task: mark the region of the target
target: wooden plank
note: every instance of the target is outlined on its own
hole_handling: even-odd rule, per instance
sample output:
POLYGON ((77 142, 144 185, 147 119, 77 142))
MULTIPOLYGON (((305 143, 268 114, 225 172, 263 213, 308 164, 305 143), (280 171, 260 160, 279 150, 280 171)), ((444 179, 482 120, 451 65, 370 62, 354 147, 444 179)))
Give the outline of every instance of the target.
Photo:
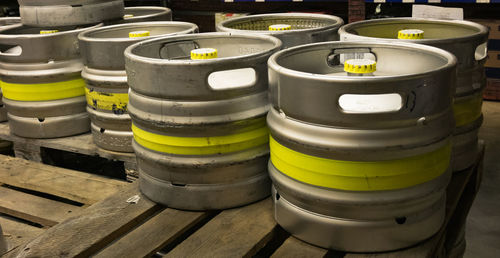
POLYGON ((133 196, 138 195, 138 184, 134 183, 116 194, 83 210, 79 215, 68 219, 61 223, 49 229, 44 233, 30 242, 20 247, 16 252, 12 252, 8 257, 72 257, 76 256, 83 257, 87 257, 94 254, 122 235, 138 225, 144 220, 162 208, 161 206, 154 203, 143 197, 136 203, 131 203, 126 200, 133 196))
POLYGON ((67 218, 83 208, 80 207, 52 200, 25 193, 2 187, 0 187, 0 213, 6 214, 43 225, 48 227, 53 226, 67 218))
POLYGON ((0 215, 0 224, 2 228, 4 236, 7 242, 9 251, 43 233, 45 230, 41 228, 36 227, 9 219, 0 215))
POLYGON ((103 199, 113 194, 129 183, 122 181, 108 178, 101 176, 55 167, 8 156, 0 155, 0 182, 6 184, 26 189, 47 193, 86 204, 91 204, 103 199))
POLYGON ((144 257, 153 255, 163 247, 173 242, 181 235, 189 229, 208 216, 209 212, 194 212, 182 211, 171 209, 166 209, 152 218, 99 253, 94 257, 144 257))
POLYGON ((317 258, 323 257, 327 254, 328 250, 308 244, 292 236, 290 236, 275 252, 271 257, 274 258, 302 258, 300 257, 317 258))
POLYGON ((94 156, 99 156, 104 158, 118 160, 127 162, 136 163, 135 153, 127 153, 108 151, 97 147, 94 143, 90 133, 67 137, 48 139, 32 139, 19 137, 10 133, 10 129, 7 122, 5 122, 0 124, 0 138, 14 142, 21 146, 23 145, 32 146, 38 146, 60 150, 94 156))
POLYGON ((277 226, 272 215, 272 203, 270 198, 266 198, 268 199, 240 208, 223 211, 166 255, 166 257, 248 257, 253 255, 263 247, 273 236, 273 229, 277 226))

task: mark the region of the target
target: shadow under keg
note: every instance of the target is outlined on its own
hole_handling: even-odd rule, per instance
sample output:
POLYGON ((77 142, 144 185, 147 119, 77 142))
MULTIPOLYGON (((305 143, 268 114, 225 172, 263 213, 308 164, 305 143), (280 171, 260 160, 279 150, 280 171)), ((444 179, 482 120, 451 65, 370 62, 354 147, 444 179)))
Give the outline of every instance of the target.
POLYGON ((82 76, 86 83, 87 110, 91 120, 91 130, 95 144, 104 149, 122 152, 133 152, 131 144, 133 136, 131 129, 131 120, 127 110, 129 88, 125 69, 124 50, 129 46, 143 40, 165 36, 194 33, 198 32, 198 28, 195 24, 182 22, 165 22, 143 22, 108 26, 97 28, 83 32, 79 36, 80 48, 85 66, 82 72, 82 76))
POLYGON ((399 249, 413 245, 432 236, 441 228, 445 215, 446 188, 450 179, 451 136, 454 126, 452 107, 452 90, 454 86, 456 58, 442 49, 415 44, 395 43, 326 42, 300 46, 283 50, 270 57, 268 64, 271 105, 267 120, 271 132, 269 172, 273 183, 274 214, 277 222, 286 230, 298 238, 320 247, 353 252, 378 252, 399 249))
POLYGON ((206 33, 162 38, 140 42, 129 47, 125 52, 128 81, 130 87, 128 108, 133 124, 132 128, 134 135, 133 147, 137 156, 140 189, 148 198, 173 208, 195 210, 224 209, 244 205, 264 198, 270 194, 270 182, 267 172, 267 162, 269 157, 268 132, 265 119, 268 109, 268 86, 267 61, 270 55, 280 49, 281 43, 278 39, 269 36, 234 33, 206 33))
POLYGON ((474 162, 479 151, 478 142, 478 132, 483 120, 481 111, 482 105, 482 93, 486 85, 484 67, 487 57, 488 28, 479 24, 467 21, 454 21, 415 18, 389 18, 363 21, 352 23, 341 27, 339 31, 342 41, 379 41, 393 42, 402 41, 433 46, 447 51, 455 55, 458 61, 457 65, 456 84, 453 107, 455 116, 456 126, 453 137, 453 144, 452 167, 453 171, 461 171, 471 166, 474 162), (398 31, 409 29, 421 31, 422 35, 420 39, 414 38, 406 38, 398 39, 398 31))

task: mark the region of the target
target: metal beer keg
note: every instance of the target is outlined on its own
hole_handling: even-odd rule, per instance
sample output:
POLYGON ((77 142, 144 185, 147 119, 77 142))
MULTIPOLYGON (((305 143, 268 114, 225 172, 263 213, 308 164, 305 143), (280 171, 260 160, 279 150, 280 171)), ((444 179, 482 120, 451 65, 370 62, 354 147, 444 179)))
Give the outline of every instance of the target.
POLYGON ((124 16, 124 4, 123 0, 18 0, 22 23, 25 25, 40 27, 79 25, 94 24, 109 20, 120 19, 124 16))
MULTIPOLYGON (((0 18, 0 27, 16 24, 21 22, 21 21, 19 17, 2 17, 4 18, 0 18)), ((7 120, 7 112, 3 103, 1 100, 1 99, 3 95, 0 88, 0 122, 8 121, 7 120)), ((1 84, 0 82, 0 86, 1 88, 1 84)))
POLYGON ((267 120, 271 132, 269 172, 273 183, 274 218, 286 230, 298 238, 321 247, 354 252, 378 252, 408 247, 431 236, 438 231, 444 221, 445 211, 445 190, 450 178, 451 135, 454 127, 452 107, 456 62, 455 56, 443 50, 423 45, 399 43, 326 42, 300 46, 281 51, 270 57, 268 64, 271 105, 267 120))
POLYGON ((223 21, 215 26, 217 31, 271 35, 279 38, 282 42, 284 48, 311 43, 327 41, 334 41, 339 39, 337 31, 344 23, 340 17, 330 15, 302 13, 275 13, 273 14, 265 14, 244 16, 223 21))
POLYGON ((44 30, 19 24, 10 26, 0 29, 0 77, 3 94, 3 101, 7 109, 9 124, 11 132, 19 136, 31 138, 46 138, 63 137, 88 132, 90 123, 85 107, 86 103, 84 92, 85 83, 80 74, 83 67, 80 57, 77 35, 84 30, 91 28, 60 27, 56 29, 44 30))
POLYGON ((101 27, 83 32, 78 37, 85 67, 82 72, 82 76, 86 83, 87 110, 91 120, 91 129, 94 141, 99 147, 109 150, 123 152, 133 152, 131 144, 132 140, 131 121, 127 111, 128 93, 127 75, 125 69, 124 50, 129 46, 143 40, 161 36, 195 33, 199 30, 195 24, 182 22, 142 22, 101 27))
POLYGON ((134 23, 138 22, 157 21, 172 21, 172 12, 169 8, 153 6, 139 6, 137 7, 125 7, 123 19, 116 23, 134 23))
POLYGON ((486 45, 488 37, 488 30, 485 26, 468 21, 423 19, 411 18, 392 18, 388 19, 380 19, 357 22, 343 26, 339 31, 342 41, 349 41, 353 40, 360 41, 374 40, 379 41, 383 40, 393 42, 404 40, 405 41, 433 46, 446 50, 455 55, 458 61, 457 68, 456 88, 453 105, 456 123, 453 139, 453 153, 452 157, 453 171, 461 171, 471 166, 475 160, 478 152, 478 132, 483 120, 481 111, 482 103, 482 92, 486 84, 486 80, 484 72, 484 65, 487 55, 486 45), (414 39, 406 38, 398 39, 398 32, 405 29, 418 30, 423 34, 421 39, 414 39))
POLYGON ((140 189, 150 199, 174 208, 192 210, 224 209, 244 205, 264 198, 270 194, 270 181, 267 174, 267 162, 269 157, 268 134, 265 118, 268 108, 268 92, 267 58, 281 48, 281 41, 271 36, 234 33, 205 33, 161 38, 136 43, 125 50, 126 68, 130 88, 128 109, 132 119, 134 136, 133 147, 137 157, 140 189))

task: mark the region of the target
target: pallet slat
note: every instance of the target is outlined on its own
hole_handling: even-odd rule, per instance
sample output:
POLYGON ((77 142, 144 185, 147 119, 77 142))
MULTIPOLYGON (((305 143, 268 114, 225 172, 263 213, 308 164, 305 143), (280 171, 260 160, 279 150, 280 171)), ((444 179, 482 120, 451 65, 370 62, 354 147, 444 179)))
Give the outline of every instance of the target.
POLYGON ((277 225, 272 216, 272 203, 270 198, 266 198, 268 199, 240 208, 223 211, 166 255, 168 257, 248 257, 253 255, 263 247, 273 236, 273 230, 277 225))
POLYGON ((0 213, 8 214, 8 215, 26 220, 40 224, 47 227, 53 226, 59 223, 81 209, 80 207, 44 198, 28 194, 3 187, 0 187, 0 213))
POLYGON ((12 250, 22 244, 34 238, 39 235, 46 230, 32 226, 19 222, 0 216, 0 224, 2 228, 4 236, 7 242, 8 247, 8 251, 12 250))
POLYGON ((138 225, 145 219, 158 211, 162 207, 142 197, 136 204, 126 202, 130 197, 136 195, 138 185, 135 183, 112 196, 91 206, 83 211, 77 216, 70 218, 62 223, 49 229, 43 234, 32 241, 20 247, 17 252, 12 252, 9 257, 15 257, 18 255, 22 257, 57 257, 61 256, 70 257, 76 256, 87 257, 97 252, 114 240, 138 225))
POLYGON ((271 257, 274 258, 302 258, 300 257, 317 258, 323 257, 327 254, 328 250, 311 245, 304 242, 292 236, 290 236, 274 253, 271 257))
POLYGON ((21 188, 47 193, 85 204, 91 204, 103 199, 113 194, 128 183, 126 182, 107 178, 82 172, 60 168, 16 158, 0 155, 0 183, 6 184, 21 188))
POLYGON ((96 255, 95 257, 144 257, 153 255, 163 247, 172 242, 187 230, 206 217, 210 213, 181 211, 172 209, 166 209, 136 229, 114 243, 96 255))

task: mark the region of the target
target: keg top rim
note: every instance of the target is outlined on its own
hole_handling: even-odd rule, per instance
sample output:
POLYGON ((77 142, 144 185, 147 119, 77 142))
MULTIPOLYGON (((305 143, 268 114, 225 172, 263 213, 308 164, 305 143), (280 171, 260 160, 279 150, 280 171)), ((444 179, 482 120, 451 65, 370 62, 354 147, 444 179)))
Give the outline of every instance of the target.
POLYGON ((356 29, 366 25, 401 24, 407 22, 408 24, 415 23, 442 24, 466 27, 477 29, 477 32, 466 36, 443 38, 427 38, 411 40, 412 39, 407 39, 404 41, 419 43, 423 43, 427 44, 432 43, 456 42, 458 40, 469 40, 478 37, 486 37, 489 30, 486 26, 471 21, 461 20, 445 20, 425 18, 401 17, 396 18, 387 18, 367 20, 355 22, 343 25, 339 30, 339 35, 347 34, 362 39, 370 39, 368 38, 392 41, 402 41, 397 38, 381 38, 359 35, 351 33, 356 29))
POLYGON ((126 59, 130 59, 139 62, 145 62, 150 64, 169 65, 177 65, 197 63, 198 64, 207 64, 225 62, 231 62, 245 58, 264 55, 267 53, 272 53, 280 49, 281 49, 282 43, 278 38, 267 35, 251 35, 243 33, 215 32, 209 33, 189 34, 170 36, 164 36, 138 42, 128 47, 124 52, 126 59), (183 60, 175 59, 167 59, 155 58, 143 56, 133 53, 135 49, 153 44, 164 44, 170 42, 175 42, 184 40, 201 39, 221 38, 224 37, 235 37, 253 39, 258 39, 272 43, 274 47, 254 53, 240 55, 238 56, 225 57, 214 59, 195 60, 187 59, 183 60))
POLYGON ((272 35, 283 34, 287 34, 307 32, 320 31, 330 28, 337 28, 343 25, 344 23, 343 19, 337 16, 325 14, 303 13, 298 12, 296 13, 280 13, 260 14, 238 17, 226 20, 219 23, 216 26, 217 31, 234 32, 239 32, 261 34, 268 34, 272 35), (332 21, 335 23, 325 26, 305 29, 295 30, 272 31, 268 30, 246 30, 231 28, 227 26, 229 25, 248 20, 257 19, 276 18, 280 17, 287 18, 320 19, 332 21))
POLYGON ((4 34, 4 32, 15 29, 24 28, 29 28, 41 30, 45 29, 45 27, 39 27, 27 26, 20 23, 7 26, 0 29, 0 39, 15 38, 34 38, 51 37, 55 37, 62 36, 70 34, 79 33, 88 30, 101 27, 104 24, 102 23, 90 25, 81 25, 85 27, 77 26, 59 26, 51 27, 49 28, 57 30, 61 28, 76 27, 75 29, 67 30, 60 30, 56 33, 44 34, 31 33, 9 34, 4 34))
POLYGON ((133 7, 125 7, 124 11, 126 16, 128 10, 129 12, 138 11, 149 11, 152 13, 143 14, 135 16, 126 19, 124 20, 132 21, 136 19, 142 19, 159 15, 167 14, 172 12, 171 9, 165 7, 155 6, 137 6, 133 7))
POLYGON ((139 22, 119 24, 100 27, 98 27, 84 31, 77 36, 80 41, 93 42, 126 42, 141 41, 161 37, 171 35, 184 34, 196 31, 198 28, 196 24, 187 22, 167 21, 152 21, 148 22, 139 22), (186 28, 182 30, 175 32, 157 35, 152 35, 147 38, 139 38, 119 37, 93 37, 92 34, 115 30, 120 29, 125 29, 129 28, 135 30, 145 30, 152 26, 162 27, 177 26, 185 26, 186 28))
POLYGON ((298 76, 315 80, 330 82, 376 82, 391 79, 395 79, 399 78, 404 79, 408 79, 420 77, 432 74, 438 73, 451 67, 456 67, 457 63, 457 58, 452 54, 439 48, 420 44, 409 43, 400 41, 388 43, 389 42, 366 42, 344 41, 334 41, 330 42, 321 42, 297 46, 279 51, 273 54, 268 61, 268 68, 274 70, 281 74, 285 74, 294 77, 298 76), (387 75, 362 77, 356 76, 341 76, 320 74, 296 70, 282 66, 278 63, 278 59, 291 55, 293 53, 298 53, 316 50, 324 48, 334 49, 335 47, 348 46, 351 48, 371 48, 375 47, 392 48, 408 48, 413 50, 417 50, 440 55, 442 58, 447 60, 446 64, 441 66, 436 69, 413 73, 408 73, 397 75, 387 75))

